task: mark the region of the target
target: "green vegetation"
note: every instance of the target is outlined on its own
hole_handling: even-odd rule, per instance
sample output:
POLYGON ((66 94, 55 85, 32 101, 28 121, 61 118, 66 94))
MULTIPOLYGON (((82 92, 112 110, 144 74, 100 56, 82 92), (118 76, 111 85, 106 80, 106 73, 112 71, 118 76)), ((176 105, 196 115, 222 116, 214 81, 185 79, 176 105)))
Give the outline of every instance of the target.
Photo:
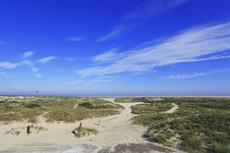
POLYGON ((84 102, 79 104, 79 106, 90 109, 120 109, 124 110, 124 107, 120 105, 116 104, 113 103, 108 101, 103 100, 99 99, 101 100, 96 100, 92 102, 84 102))
MULTIPOLYGON (((89 136, 87 135, 95 134, 95 135, 99 133, 99 131, 94 128, 82 127, 81 126, 80 133, 76 136, 78 137, 89 136)), ((78 127, 74 130, 77 131, 78 131, 79 127, 78 127)))
POLYGON ((162 98, 162 101, 154 102, 150 102, 150 104, 140 105, 133 107, 133 112, 141 115, 133 118, 133 123, 138 124, 150 125, 151 129, 146 132, 145 136, 149 138, 150 141, 161 143, 168 146, 173 146, 185 151, 192 152, 205 152, 230 153, 230 98, 162 98), (177 103, 180 107, 176 112, 172 113, 157 113, 160 104, 153 104, 155 103, 163 103, 166 105, 162 108, 167 108, 170 103, 177 103), (150 111, 152 106, 156 110, 155 113, 150 111))
POLYGON ((27 122, 30 123, 34 124, 39 122, 40 121, 36 118, 30 118, 30 120, 29 118, 27 122))
POLYGON ((160 100, 162 99, 150 97, 135 97, 133 98, 117 98, 113 101, 121 103, 126 103, 141 102, 148 103, 155 102, 160 100))
POLYGON ((70 122, 74 122, 78 120, 87 119, 85 118, 99 117, 103 117, 111 115, 119 114, 120 112, 116 110, 95 110, 84 108, 78 107, 80 108, 75 109, 71 108, 61 108, 53 110, 52 110, 44 116, 48 119, 45 121, 50 122, 59 121, 70 122))
POLYGON ((31 108, 40 107, 40 105, 36 104, 28 104, 23 107, 31 108))
POLYGON ((69 96, 45 96, 33 97, 11 96, 0 96, 0 120, 8 123, 12 121, 20 121, 27 120, 31 123, 36 123, 37 117, 45 113, 46 121, 49 122, 59 121, 70 122, 75 122, 76 120, 80 120, 88 118, 97 117, 103 117, 120 113, 120 110, 124 110, 124 107, 120 105, 111 102, 96 98, 89 98, 69 96))
POLYGON ((149 114, 147 115, 154 114, 155 114, 159 112, 163 112, 168 110, 172 108, 174 106, 170 103, 156 102, 152 102, 150 103, 140 104, 133 106, 132 107, 132 113, 142 115, 149 114))

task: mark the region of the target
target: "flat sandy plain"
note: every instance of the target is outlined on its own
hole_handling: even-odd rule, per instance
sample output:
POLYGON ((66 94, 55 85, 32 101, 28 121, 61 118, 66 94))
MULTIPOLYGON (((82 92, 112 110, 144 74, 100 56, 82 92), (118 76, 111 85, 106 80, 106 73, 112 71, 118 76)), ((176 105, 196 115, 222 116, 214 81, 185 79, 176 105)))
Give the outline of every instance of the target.
MULTIPOLYGON (((0 152, 54 152, 77 153, 103 153, 107 152, 111 153, 128 152, 183 152, 172 148, 163 147, 163 146, 156 143, 149 142, 143 135, 148 128, 140 125, 132 125, 130 119, 134 116, 131 112, 131 106, 142 103, 143 102, 138 102, 134 103, 118 103, 126 108, 124 109, 121 114, 106 117, 102 118, 96 118, 79 121, 72 123, 47 123, 41 115, 39 118, 40 122, 33 126, 41 126, 47 128, 48 130, 40 132, 36 134, 27 135, 25 126, 32 125, 26 122, 14 122, 4 126, 3 121, 0 125, 0 152), (96 135, 92 135, 85 137, 77 138, 71 133, 81 122, 83 126, 97 129, 100 133, 96 135), (16 128, 20 130, 20 134, 18 136, 9 134, 5 135, 6 131, 8 131, 12 128, 16 128), (98 124, 100 119, 100 125, 98 124)), ((176 104, 175 107, 166 112, 171 113, 175 111, 178 107, 176 104)), ((104 98, 102 99, 108 100, 114 102, 114 98, 104 98)))

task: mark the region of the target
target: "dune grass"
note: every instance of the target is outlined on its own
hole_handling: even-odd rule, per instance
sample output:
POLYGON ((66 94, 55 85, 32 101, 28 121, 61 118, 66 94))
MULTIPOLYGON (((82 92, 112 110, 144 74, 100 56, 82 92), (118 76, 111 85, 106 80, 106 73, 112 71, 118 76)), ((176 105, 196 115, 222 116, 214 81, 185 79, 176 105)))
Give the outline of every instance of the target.
POLYGON ((115 100, 113 101, 120 103, 127 103, 140 102, 149 103, 154 102, 162 99, 151 97, 135 97, 133 98, 115 98, 115 100))
MULTIPOLYGON (((150 113, 147 111, 142 111, 140 116, 133 117, 133 123, 138 124, 142 124, 151 126, 151 128, 146 132, 145 136, 149 138, 150 141, 154 141, 165 145, 169 145, 177 147, 179 149, 190 152, 207 152, 228 153, 230 144, 230 104, 230 99, 226 98, 162 98, 164 103, 177 103, 180 107, 176 112, 168 114, 156 113, 150 113)), ((141 105, 136 107, 142 107, 141 105)))
POLYGON ((119 114, 124 108, 123 106, 101 99, 95 98, 89 98, 69 96, 41 96, 37 97, 7 96, 0 96, 0 121, 4 121, 8 123, 12 121, 20 121, 27 120, 31 122, 39 116, 47 112, 45 116, 47 122, 61 121, 68 122, 74 122, 78 120, 95 117, 103 117, 111 115, 119 114), (85 106, 83 105, 88 104, 92 107, 85 106))
POLYGON ((156 114, 157 113, 166 111, 172 108, 174 106, 170 103, 157 102, 154 102, 150 103, 140 104, 133 106, 132 107, 132 113, 142 115, 148 114, 148 115, 152 114, 156 114))
POLYGON ((46 128, 41 126, 37 126, 31 125, 30 128, 30 133, 27 133, 27 127, 19 127, 11 128, 10 130, 6 131, 4 135, 15 135, 17 136, 21 134, 36 134, 42 131, 45 131, 49 129, 46 128))
MULTIPOLYGON (((92 134, 98 135, 97 134, 100 132, 94 128, 82 127, 81 127, 79 135, 78 133, 76 137, 80 138, 81 137, 88 136, 92 134)), ((78 131, 79 127, 75 128, 77 129, 73 129, 76 131, 78 131)))

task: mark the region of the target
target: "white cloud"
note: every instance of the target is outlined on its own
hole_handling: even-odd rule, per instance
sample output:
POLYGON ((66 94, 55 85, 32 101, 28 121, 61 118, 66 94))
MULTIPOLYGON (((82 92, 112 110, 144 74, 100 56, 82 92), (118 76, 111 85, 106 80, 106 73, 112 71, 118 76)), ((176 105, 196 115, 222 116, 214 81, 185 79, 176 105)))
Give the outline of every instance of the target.
POLYGON ((123 18, 129 20, 143 20, 149 19, 167 10, 172 9, 189 1, 190 0, 157 0, 151 1, 153 0, 147 0, 140 4, 141 5, 136 6, 136 10, 125 15, 123 18))
POLYGON ((87 38, 83 37, 72 37, 67 39, 69 40, 67 41, 83 41, 87 38))
POLYGON ((23 60, 22 62, 16 63, 4 62, 0 62, 0 67, 9 68, 16 68, 17 66, 24 65, 28 65, 28 66, 33 72, 38 73, 36 72, 40 69, 33 66, 35 64, 33 63, 29 60, 23 60))
POLYGON ((71 62, 71 61, 75 61, 75 59, 73 58, 66 58, 67 60, 71 62))
MULTIPOLYGON (((99 85, 95 83, 98 83, 115 81, 119 80, 117 79, 121 77, 119 76, 101 76, 99 77, 98 77, 95 79, 87 81, 82 80, 78 79, 80 80, 69 81, 71 82, 66 82, 66 84, 71 85, 81 85, 86 86, 99 85)), ((60 80, 58 79, 52 79, 55 80, 60 80)))
POLYGON ((8 75, 4 72, 0 72, 0 76, 1 75, 8 78, 16 78, 18 76, 12 76, 8 75))
POLYGON ((189 0, 148 0, 135 7, 136 8, 134 11, 127 14, 123 16, 122 21, 118 24, 112 28, 112 31, 97 40, 97 42, 105 41, 116 38, 121 36, 125 33, 130 31, 135 28, 143 24, 145 21, 150 19, 155 16, 160 14, 165 11, 172 9, 189 1, 189 0))
POLYGON ((103 67, 101 66, 93 67, 77 71, 77 74, 79 74, 83 77, 94 75, 101 75, 110 74, 128 71, 135 72, 143 72, 150 71, 153 67, 157 66, 161 66, 174 64, 184 62, 195 62, 205 60, 211 60, 215 59, 228 58, 230 55, 223 54, 223 51, 227 51, 230 50, 230 22, 222 24, 213 26, 199 27, 184 31, 177 35, 169 38, 156 44, 145 46, 142 48, 137 49, 128 54, 124 57, 120 59, 113 61, 112 64, 103 67), (219 53, 217 55, 211 55, 219 53))
POLYGON ((21 55, 22 60, 23 59, 24 59, 28 57, 33 55, 35 53, 33 51, 29 51, 24 53, 21 55))
POLYGON ((121 77, 119 76, 103 76, 106 78, 115 78, 113 79, 117 78, 116 79, 121 77))
POLYGON ((46 57, 39 60, 37 61, 40 62, 44 64, 52 60, 56 59, 56 57, 54 56, 49 56, 51 57, 46 57))
POLYGON ((200 76, 210 75, 211 74, 221 72, 229 72, 230 70, 230 68, 225 68, 227 69, 219 69, 206 72, 195 73, 193 74, 188 75, 182 74, 172 75, 166 78, 171 79, 179 79, 192 78, 200 76))
POLYGON ((108 51, 102 54, 98 55, 91 60, 99 63, 107 63, 112 62, 121 58, 126 54, 122 53, 118 53, 116 52, 120 49, 118 48, 113 48, 108 51))
POLYGON ((29 60, 24 60, 19 64, 22 65, 28 65, 31 70, 35 73, 37 73, 39 69, 39 68, 34 67, 34 63, 33 63, 29 60))
POLYGON ((89 83, 95 83, 95 82, 111 82, 111 81, 116 81, 118 77, 119 78, 118 76, 101 76, 101 77, 98 77, 95 79, 89 81, 89 83), (104 79, 104 78, 107 78, 107 79, 104 79), (108 78, 109 78, 109 79, 108 78))
POLYGON ((205 72, 207 73, 201 72, 202 73, 197 73, 189 75, 181 74, 176 75, 172 75, 166 78, 171 79, 178 79, 191 78, 201 76, 209 75, 211 73, 209 72, 205 72))
POLYGON ((39 68, 31 67, 32 71, 36 73, 38 72, 39 68))
POLYGON ((40 78, 42 78, 42 74, 35 74, 35 77, 40 78))
POLYGON ((71 85, 77 85, 82 83, 86 81, 78 80, 73 80, 75 81, 67 82, 66 83, 66 84, 71 85))
POLYGON ((4 62, 0 62, 0 67, 9 68, 14 68, 20 65, 20 63, 14 63, 4 62))
POLYGON ((109 33, 105 36, 102 37, 97 40, 97 42, 100 42, 112 39, 119 37, 120 34, 121 36, 121 34, 124 29, 125 28, 120 27, 116 29, 109 33))
POLYGON ((35 65, 29 60, 23 60, 20 64, 21 65, 25 65, 23 64, 30 66, 35 65))

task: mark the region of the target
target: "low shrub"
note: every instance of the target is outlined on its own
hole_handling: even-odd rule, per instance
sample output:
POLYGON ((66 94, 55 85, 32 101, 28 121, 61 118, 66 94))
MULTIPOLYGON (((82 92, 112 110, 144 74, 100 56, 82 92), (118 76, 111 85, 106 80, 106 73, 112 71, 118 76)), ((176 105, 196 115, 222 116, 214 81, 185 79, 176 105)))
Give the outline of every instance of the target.
POLYGON ((171 131, 166 131, 166 138, 169 139, 175 136, 175 133, 171 131))
MULTIPOLYGON (((76 135, 78 136, 76 137, 80 137, 87 136, 92 134, 96 134, 95 135, 99 133, 99 131, 94 128, 82 127, 80 129, 80 133, 76 135)), ((74 130, 78 131, 79 127, 78 127, 75 129, 74 130)))
POLYGON ((202 144, 200 139, 196 138, 192 138, 188 140, 186 146, 186 147, 188 151, 192 150, 196 150, 201 151, 202 147, 202 144))
POLYGON ((42 107, 40 105, 36 104, 28 104, 26 105, 25 106, 25 107, 29 108, 42 107))
POLYGON ((163 144, 166 142, 167 142, 165 134, 158 134, 158 135, 151 138, 150 136, 150 140, 156 142, 163 144))
POLYGON ((30 120, 29 118, 27 122, 30 123, 34 124, 39 122, 40 121, 36 118, 30 118, 30 120))
POLYGON ((89 102, 82 102, 84 103, 81 103, 78 105, 86 108, 90 108, 95 106, 91 103, 89 102))

